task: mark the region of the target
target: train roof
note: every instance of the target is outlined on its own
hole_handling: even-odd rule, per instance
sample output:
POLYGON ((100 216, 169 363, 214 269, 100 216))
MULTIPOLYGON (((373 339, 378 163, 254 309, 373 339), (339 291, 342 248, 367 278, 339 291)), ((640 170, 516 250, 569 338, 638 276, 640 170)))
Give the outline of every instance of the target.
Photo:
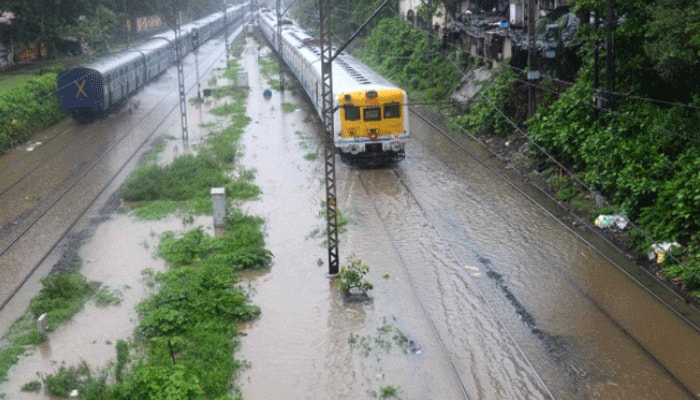
POLYGON ((136 52, 140 52, 146 54, 152 51, 161 49, 165 47, 170 47, 170 41, 162 37, 153 37, 148 40, 132 47, 127 50, 129 51, 136 52))
MULTIPOLYGON (((344 51, 333 60, 333 88, 335 93, 340 93, 359 90, 394 89, 402 90, 385 78, 371 69, 358 59, 344 51)), ((294 46, 305 59, 312 60, 312 65, 316 70, 318 75, 321 76, 321 56, 320 41, 310 35, 290 20, 284 19, 282 23, 282 35, 288 44, 294 46)), ((269 24, 276 28, 276 19, 273 12, 261 12, 263 16, 269 20, 269 24)), ((337 52, 337 48, 333 47, 333 53, 337 52)))
POLYGON ((115 69, 117 69, 132 61, 136 61, 142 58, 143 56, 140 52, 128 50, 121 50, 121 51, 107 55, 91 62, 81 65, 80 67, 97 71, 103 74, 107 73, 115 69))
MULTIPOLYGON (((160 43, 163 39, 171 43, 175 40, 175 35, 173 31, 169 29, 153 36, 146 41, 133 47, 110 54, 93 61, 84 64, 78 67, 94 70, 103 74, 123 66, 124 64, 142 57, 141 52, 147 52, 163 47, 160 43)), ((223 14, 215 13, 186 25, 181 28, 181 32, 184 34, 191 31, 191 29, 201 27, 203 22, 211 22, 224 17, 223 14)), ((227 7, 227 13, 237 11, 249 4, 247 3, 227 7)))

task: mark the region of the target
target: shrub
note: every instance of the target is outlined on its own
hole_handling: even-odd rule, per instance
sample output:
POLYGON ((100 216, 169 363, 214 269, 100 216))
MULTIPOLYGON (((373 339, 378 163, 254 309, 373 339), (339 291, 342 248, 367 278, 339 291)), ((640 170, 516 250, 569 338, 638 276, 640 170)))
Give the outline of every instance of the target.
POLYGON ((352 294, 353 289, 360 290, 364 295, 369 290, 373 289, 373 285, 369 282, 365 280, 364 276, 369 272, 369 267, 359 259, 350 256, 349 260, 349 264, 341 267, 340 274, 340 291, 347 295, 352 294))

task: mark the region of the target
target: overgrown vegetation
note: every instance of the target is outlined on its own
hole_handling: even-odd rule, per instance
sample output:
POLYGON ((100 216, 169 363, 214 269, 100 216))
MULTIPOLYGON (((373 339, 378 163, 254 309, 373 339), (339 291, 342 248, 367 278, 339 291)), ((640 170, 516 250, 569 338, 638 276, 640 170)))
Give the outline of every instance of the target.
POLYGON ((272 254, 264 248, 264 240, 261 228, 262 220, 231 208, 223 236, 214 238, 205 234, 201 228, 196 228, 180 236, 170 232, 164 233, 157 252, 171 265, 166 272, 149 275, 158 292, 137 306, 140 319, 134 344, 119 341, 116 348, 117 356, 113 370, 93 371, 85 363, 75 367, 61 366, 57 372, 46 377, 48 391, 53 395, 67 397, 67 391, 77 389, 81 399, 164 399, 225 399, 238 392, 233 383, 236 375, 245 363, 232 357, 238 345, 236 322, 252 320, 260 313, 259 308, 251 304, 247 292, 236 285, 239 281, 238 271, 265 267, 271 262, 272 254))
MULTIPOLYGON (((55 373, 44 377, 45 388, 52 396, 67 397, 76 390, 81 399, 220 399, 241 398, 234 384, 236 374, 245 364, 233 356, 238 345, 236 323, 253 319, 260 313, 259 308, 251 303, 246 290, 238 286, 240 270, 264 268, 272 261, 272 255, 264 246, 263 219, 246 215, 230 203, 223 235, 211 238, 200 226, 182 234, 164 233, 157 251, 171 266, 165 273, 144 272, 144 276, 156 293, 137 306, 140 319, 133 342, 119 340, 116 345, 116 361, 106 370, 93 370, 85 363, 75 366, 61 365, 55 373)), ((145 164, 134 173, 124 187, 133 207, 168 204, 159 213, 163 216, 178 210, 206 210, 198 204, 208 200, 211 185, 224 186, 233 198, 255 198, 260 190, 250 182, 254 176, 252 171, 234 168, 238 153, 236 143, 248 121, 243 107, 245 95, 232 90, 234 94, 221 114, 227 119, 219 131, 212 132, 205 144, 199 147, 197 154, 184 155, 165 166, 158 166, 154 154, 148 157, 145 164)), ((25 350, 25 345, 40 343, 45 339, 34 330, 36 314, 49 312, 49 331, 78 311, 99 284, 86 281, 75 269, 49 276, 42 281, 44 288, 32 302, 27 316, 13 325, 3 341, 11 343, 0 351, 0 370, 4 380, 9 368, 25 350)), ((101 304, 117 304, 122 292, 105 287, 97 290, 96 301, 101 304)), ((26 383, 26 390, 36 390, 37 382, 26 383)), ((154 153, 163 150, 160 144, 154 153)))
MULTIPOLYGON (((696 235, 700 228, 700 177, 697 173, 700 162, 700 141, 695 129, 700 121, 700 82, 693 70, 698 66, 699 34, 694 27, 685 33, 696 32, 682 39, 687 46, 674 55, 671 51, 678 48, 678 44, 663 46, 666 50, 658 53, 661 43, 666 43, 679 20, 669 19, 672 15, 700 27, 700 15, 685 12, 682 2, 663 1, 651 6, 628 1, 619 4, 617 12, 624 12, 627 17, 615 31, 616 70, 615 84, 619 92, 608 94, 609 110, 596 111, 592 106, 593 88, 593 38, 602 35, 588 27, 579 31, 582 47, 578 55, 584 60, 577 81, 550 103, 546 103, 527 124, 529 136, 555 159, 575 172, 574 177, 592 190, 601 192, 619 211, 637 224, 630 234, 630 246, 643 259, 654 243, 677 242, 681 244, 662 264, 666 277, 700 298, 700 238, 696 235), (675 90, 658 90, 664 85, 675 90), (694 54, 688 58, 690 49, 694 54)), ((580 10, 596 9, 600 16, 606 13, 599 5, 581 0, 577 4, 580 10)))
MULTIPOLYGON (((654 243, 677 242, 682 246, 671 250, 661 266, 667 279, 695 297, 700 297, 700 179, 697 173, 700 166, 700 139, 695 128, 700 121, 700 80, 695 72, 700 62, 700 14, 688 10, 689 2, 667 0, 651 3, 628 0, 615 3, 616 16, 624 15, 614 33, 615 92, 609 94, 609 110, 596 110, 592 100, 595 94, 593 57, 596 40, 605 38, 604 25, 595 31, 587 24, 581 25, 573 47, 562 53, 572 58, 561 62, 582 67, 570 74, 575 82, 547 79, 539 81, 537 114, 528 119, 525 72, 516 70, 505 64, 471 101, 468 109, 453 115, 456 128, 495 143, 530 143, 528 154, 512 154, 511 161, 547 180, 545 184, 559 201, 569 202, 571 209, 593 219, 603 211, 594 198, 606 198, 605 210, 625 215, 635 223, 625 240, 643 264, 654 243)), ((426 34, 405 21, 388 18, 378 22, 359 53, 367 63, 398 82, 409 92, 414 102, 446 102, 471 62, 462 52, 436 56, 429 64, 427 57, 426 34)), ((605 20, 605 4, 592 0, 574 1, 574 12, 587 16, 592 9, 605 20)), ((605 82, 605 55, 601 53, 599 80, 605 82)))
MULTIPOLYGON (((52 274, 42 279, 42 288, 37 296, 31 300, 27 312, 12 325, 0 342, 0 382, 6 381, 9 370, 27 350, 27 346, 40 344, 47 338, 37 330, 37 318, 46 312, 46 331, 51 332, 77 314, 84 306, 85 302, 92 298, 99 303, 104 295, 94 289, 99 286, 99 282, 88 282, 78 271, 78 266, 71 269, 52 274)), ((35 385, 27 385, 32 388, 35 385)))
POLYGON ((407 21, 396 17, 381 20, 366 39, 363 48, 357 52, 363 59, 379 72, 397 81, 400 85, 409 90, 412 98, 420 98, 425 101, 433 102, 444 100, 458 88, 462 78, 461 71, 454 66, 466 67, 470 62, 470 57, 464 52, 451 53, 447 55, 438 52, 429 57, 427 34, 420 30, 416 29, 407 21))
POLYGON ((64 116, 60 110, 56 94, 56 73, 46 73, 40 76, 30 80, 23 85, 0 93, 0 136, 0 152, 4 152, 29 138, 32 134, 61 120, 64 116))
MULTIPOLYGON (((212 187, 224 187, 228 196, 237 199, 253 199, 259 195, 259 188, 251 183, 254 177, 252 172, 241 167, 235 168, 239 150, 235 145, 250 119, 245 113, 244 105, 247 92, 240 90, 233 90, 229 85, 227 90, 214 92, 228 94, 228 100, 221 105, 212 109, 213 114, 230 118, 226 125, 214 134, 208 136, 204 145, 199 148, 196 154, 189 154, 178 157, 166 165, 158 165, 156 156, 149 156, 147 162, 132 173, 122 187, 121 191, 123 199, 135 203, 137 216, 144 219, 159 219, 171 213, 179 213, 186 216, 212 213, 210 193, 212 187)), ((224 76, 230 79, 240 67, 233 63, 224 76)), ((160 152, 164 146, 156 146, 154 152, 160 152)), ((211 129, 218 128, 212 125, 211 129)))
POLYGON ((47 331, 52 331, 61 324, 67 321, 83 308, 85 301, 94 293, 85 277, 75 270, 59 272, 43 278, 41 282, 43 286, 38 295, 30 301, 29 310, 34 317, 37 318, 44 313, 47 313, 47 331))
MULTIPOLYGON (((166 272, 149 275, 156 293, 136 307, 140 317, 135 343, 117 343, 117 360, 114 370, 94 372, 82 367, 63 368, 49 379, 70 384, 55 384, 57 396, 67 386, 78 389, 82 399, 163 399, 225 399, 238 392, 233 383, 237 372, 245 365, 233 357, 237 345, 236 322, 253 319, 260 313, 259 308, 251 304, 246 291, 238 285, 238 271, 265 267, 271 262, 272 254, 265 249, 261 218, 248 216, 230 205, 223 235, 213 238, 197 227, 181 235, 170 232, 163 233, 157 253, 171 265, 166 272)), ((164 168, 153 163, 145 165, 130 177, 122 192, 131 200, 149 204, 159 201, 188 202, 208 196, 211 185, 233 188, 235 181, 227 177, 237 153, 226 150, 238 139, 247 120, 238 115, 246 111, 240 106, 244 97, 240 96, 217 111, 231 118, 232 124, 221 131, 214 133, 196 155, 180 156, 164 168)), ((253 179, 249 170, 238 174, 245 179, 253 179)), ((253 192, 257 195, 257 191, 247 190, 247 197, 253 192)))
POLYGON ((339 287, 341 292, 348 296, 355 294, 359 294, 366 295, 368 291, 373 290, 373 284, 365 279, 365 275, 369 273, 369 267, 361 260, 353 256, 349 257, 346 265, 341 266, 339 273, 339 287))

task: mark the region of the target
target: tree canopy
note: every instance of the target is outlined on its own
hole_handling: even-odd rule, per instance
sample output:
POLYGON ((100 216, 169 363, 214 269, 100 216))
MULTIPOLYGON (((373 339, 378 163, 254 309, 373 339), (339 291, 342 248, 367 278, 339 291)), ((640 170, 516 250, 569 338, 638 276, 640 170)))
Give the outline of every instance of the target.
POLYGON ((15 16, 8 23, 0 24, 0 40, 7 45, 19 45, 21 50, 27 44, 37 42, 46 47, 49 58, 55 57, 63 39, 68 36, 80 37, 91 43, 99 43, 109 46, 124 30, 129 20, 148 15, 159 15, 168 20, 177 12, 186 22, 220 10, 223 4, 221 0, 49 0, 4 0, 0 6, 0 14, 5 13, 15 16))

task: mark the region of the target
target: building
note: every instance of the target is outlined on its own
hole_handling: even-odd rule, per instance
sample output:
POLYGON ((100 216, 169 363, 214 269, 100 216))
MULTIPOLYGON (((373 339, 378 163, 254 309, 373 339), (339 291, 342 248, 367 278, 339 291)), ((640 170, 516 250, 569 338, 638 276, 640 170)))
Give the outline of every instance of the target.
MULTIPOLYGON (((495 67, 505 60, 509 60, 515 55, 522 57, 523 49, 527 50, 526 36, 527 30, 528 0, 429 0, 439 3, 439 7, 434 14, 431 25, 436 36, 442 37, 443 47, 460 46, 472 55, 495 67)), ((423 17, 428 0, 399 0, 399 11, 401 16, 415 25, 425 29, 427 25, 423 17)), ((552 21, 568 13, 568 0, 535 0, 537 18, 549 17, 552 21)), ((538 38, 538 55, 544 58, 553 58, 552 52, 544 48, 552 45, 544 38, 538 38)), ((579 26, 568 21, 564 26, 566 30, 571 25, 575 25, 570 29, 575 29, 579 26)))

